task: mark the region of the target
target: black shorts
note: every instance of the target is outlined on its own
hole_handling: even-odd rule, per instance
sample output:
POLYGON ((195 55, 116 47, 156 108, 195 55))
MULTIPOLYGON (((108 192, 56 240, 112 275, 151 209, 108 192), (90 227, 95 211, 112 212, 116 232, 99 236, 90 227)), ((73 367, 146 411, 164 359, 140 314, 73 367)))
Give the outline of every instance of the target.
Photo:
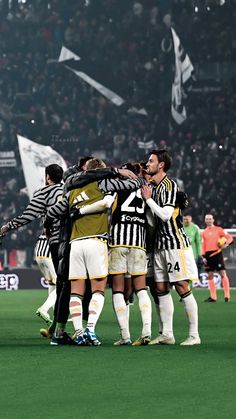
POLYGON ((216 271, 225 270, 225 267, 223 255, 222 251, 213 256, 210 255, 215 252, 213 251, 211 252, 206 252, 206 253, 205 257, 207 261, 207 265, 205 267, 205 271, 208 272, 216 271))

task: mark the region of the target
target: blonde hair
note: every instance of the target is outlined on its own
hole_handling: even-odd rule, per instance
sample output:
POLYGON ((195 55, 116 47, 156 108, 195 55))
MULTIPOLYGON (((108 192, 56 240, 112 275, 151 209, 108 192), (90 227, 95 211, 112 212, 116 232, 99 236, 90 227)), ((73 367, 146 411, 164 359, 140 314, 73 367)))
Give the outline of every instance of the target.
POLYGON ((105 168, 106 166, 106 165, 103 161, 103 160, 96 158, 92 158, 94 159, 89 160, 87 166, 87 168, 85 169, 90 170, 100 168, 105 168))

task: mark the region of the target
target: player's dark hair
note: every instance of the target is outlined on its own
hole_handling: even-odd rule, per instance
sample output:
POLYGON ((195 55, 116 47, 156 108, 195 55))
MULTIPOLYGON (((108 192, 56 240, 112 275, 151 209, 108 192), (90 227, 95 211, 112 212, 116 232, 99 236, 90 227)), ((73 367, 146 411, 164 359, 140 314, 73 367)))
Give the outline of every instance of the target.
POLYGON ((192 218, 192 214, 188 211, 184 211, 183 216, 191 216, 192 218))
POLYGON ((144 170, 148 169, 147 168, 147 161, 141 161, 140 164, 141 168, 144 170))
POLYGON ((167 172, 170 168, 172 164, 172 159, 168 152, 164 149, 159 149, 161 150, 152 150, 150 154, 153 154, 157 156, 159 162, 164 162, 164 171, 167 172))
POLYGON ((139 175, 141 170, 141 167, 139 163, 132 163, 128 162, 124 164, 119 168, 126 169, 127 169, 133 172, 134 174, 139 175))
POLYGON ((45 168, 45 174, 49 176, 52 182, 56 183, 60 183, 62 180, 63 175, 63 171, 62 167, 57 164, 51 164, 45 168))
POLYGON ((82 156, 84 157, 80 158, 79 162, 79 166, 78 164, 80 170, 83 170, 83 166, 85 165, 87 161, 93 159, 93 156, 82 156))

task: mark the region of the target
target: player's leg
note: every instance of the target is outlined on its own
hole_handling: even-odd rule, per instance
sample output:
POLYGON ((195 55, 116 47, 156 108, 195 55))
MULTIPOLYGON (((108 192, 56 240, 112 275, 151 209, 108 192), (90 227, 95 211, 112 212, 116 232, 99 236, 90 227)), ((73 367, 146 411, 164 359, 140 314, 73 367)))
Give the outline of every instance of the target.
POLYGON ((56 254, 53 249, 53 245, 50 246, 51 253, 54 265, 57 275, 56 291, 57 295, 55 304, 54 309, 54 318, 52 323, 48 329, 41 329, 40 332, 43 336, 51 337, 55 331, 56 328, 62 331, 65 329, 69 314, 70 286, 70 281, 68 281, 69 269, 70 248, 69 239, 71 230, 70 219, 64 219, 60 226, 60 237, 58 249, 58 253, 57 258, 55 258, 56 254), (56 265, 59 265, 59 269, 57 269, 56 265))
POLYGON ((48 312, 52 307, 53 309, 56 301, 56 285, 54 284, 50 284, 49 282, 48 287, 48 296, 44 303, 37 309, 36 314, 42 318, 47 322, 45 323, 51 323, 52 321, 48 312))
POLYGON ((146 275, 138 275, 136 276, 132 276, 135 291, 138 299, 139 307, 140 312, 142 321, 142 330, 140 338, 133 342, 132 346, 136 346, 147 345, 151 340, 151 328, 152 314, 152 310, 151 301, 147 291, 146 282, 146 275))
POLYGON ((70 244, 66 242, 62 242, 59 249, 60 257, 60 262, 57 273, 57 297, 55 306, 54 311, 54 318, 53 322, 49 328, 49 332, 54 332, 54 337, 58 338, 62 336, 66 337, 65 340, 66 343, 70 342, 71 340, 65 332, 67 322, 69 314, 69 306, 71 290, 71 285, 68 279, 69 274, 70 252, 70 244))
POLYGON ((210 297, 205 300, 205 302, 216 302, 217 300, 216 288, 214 280, 214 272, 212 271, 208 271, 208 286, 210 293, 210 297))
MULTIPOLYGON (((134 303, 134 289, 133 287, 131 275, 130 275, 126 273, 124 277, 124 297, 126 305, 126 312, 128 328, 129 337, 130 335, 129 325, 130 317, 130 306, 133 305, 132 300, 134 303)), ((131 344, 131 339, 130 342, 131 344)))
POLYGON ((67 269, 69 266, 69 273, 67 277, 67 270, 64 271, 65 276, 58 276, 57 280, 58 290, 58 298, 57 296, 58 309, 56 316, 57 322, 55 331, 51 343, 52 345, 69 344, 75 344, 73 340, 66 334, 65 329, 67 318, 72 309, 72 306, 77 305, 74 311, 73 324, 76 324, 75 328, 80 328, 80 323, 75 320, 81 317, 79 314, 80 310, 80 301, 82 306, 81 298, 83 294, 85 285, 84 284, 87 275, 84 265, 81 241, 76 241, 71 244, 71 247, 69 257, 69 263, 67 269), (73 289, 71 289, 71 282, 77 282, 78 279, 82 282, 78 285, 73 285, 73 289), (76 308, 79 310, 76 317, 76 308), (59 300, 61 296, 62 300, 59 300))
POLYGON ((104 304, 104 294, 107 281, 108 271, 108 252, 107 243, 103 241, 99 240, 87 239, 89 240, 84 240, 85 244, 83 248, 84 257, 86 270, 91 281, 92 297, 89 304, 89 310, 87 326, 84 332, 84 338, 93 345, 96 346, 100 345, 101 343, 98 339, 95 332, 95 328, 103 308, 104 304))
MULTIPOLYGON (((61 283, 57 279, 56 284, 56 299, 54 307, 54 316, 53 321, 49 327, 48 329, 40 329, 40 332, 42 336, 50 338, 52 337, 55 331, 56 327, 57 319, 58 303, 59 297, 61 290, 61 283)), ((59 244, 55 243, 54 243, 49 246, 53 264, 56 273, 57 275, 58 270, 59 258, 58 254, 59 244)))
POLYGON ((155 276, 148 276, 146 279, 147 286, 148 286, 154 302, 155 306, 156 314, 157 314, 158 326, 159 335, 161 335, 162 334, 163 326, 160 314, 159 300, 156 287, 156 283, 154 277, 155 276))
POLYGON ((158 344, 166 344, 171 345, 175 343, 175 340, 173 332, 173 319, 174 309, 173 300, 170 291, 169 282, 161 282, 159 281, 156 285, 157 294, 159 302, 159 308, 160 320, 162 327, 162 333, 150 342, 151 345, 158 344))
POLYGON ((115 346, 125 345, 129 345, 131 343, 130 339, 129 320, 129 304, 127 304, 131 289, 131 285, 127 287, 128 283, 131 284, 131 278, 125 278, 123 273, 120 274, 112 275, 112 299, 114 311, 116 315, 117 321, 119 325, 121 339, 114 343, 115 346), (126 296, 127 300, 125 300, 125 287, 126 289, 126 296), (129 287, 129 292, 128 290, 129 287))
POLYGON ((162 333, 156 338, 151 341, 150 344, 174 344, 175 342, 173 331, 173 321, 174 307, 172 297, 170 292, 169 277, 167 269, 166 254, 167 251, 161 250, 154 254, 154 277, 156 284, 156 290, 159 302, 159 308, 162 325, 162 333))
POLYGON ((149 288, 151 294, 154 301, 157 316, 158 322, 159 334, 162 334, 162 331, 163 327, 160 315, 159 300, 157 293, 156 287, 156 283, 154 277, 154 262, 153 258, 154 258, 153 252, 151 253, 147 253, 147 268, 146 283, 149 288))
POLYGON ((75 332, 75 340, 78 345, 84 345, 85 343, 83 337, 84 332, 83 325, 83 309, 82 302, 85 291, 85 279, 79 279, 77 280, 71 280, 71 288, 70 301, 69 306, 70 314, 73 324, 75 332))
POLYGON ((230 284, 229 279, 227 275, 226 270, 225 271, 224 269, 219 271, 221 278, 222 284, 224 291, 224 296, 225 302, 229 302, 230 300, 230 284))
POLYGON ((205 257, 206 261, 205 266, 205 272, 208 273, 208 288, 210 292, 210 297, 205 300, 205 302, 216 302, 217 300, 216 288, 214 280, 214 272, 217 268, 217 264, 215 264, 217 255, 213 256, 212 257, 210 252, 208 252, 205 257))
POLYGON ((91 289, 91 282, 89 278, 87 278, 86 281, 86 286, 85 293, 84 295, 82 305, 83 303, 83 320, 88 320, 88 309, 90 301, 92 296, 91 289))
POLYGON ((66 325, 69 315, 69 306, 71 291, 71 284, 69 280, 68 279, 68 275, 59 279, 59 275, 57 281, 61 280, 61 291, 58 298, 58 305, 57 316, 56 331, 58 327, 62 329, 61 330, 65 331, 66 325))
POLYGON ((196 265, 193 254, 192 248, 191 247, 184 249, 180 249, 176 251, 172 251, 169 258, 170 264, 170 281, 173 283, 175 280, 175 288, 177 292, 181 298, 183 302, 188 319, 189 323, 189 337, 180 345, 197 345, 201 343, 199 336, 198 327, 198 306, 189 284, 189 280, 196 280, 198 277, 198 273, 196 265))
MULTIPOLYGON (((117 247, 109 249, 109 272, 112 278, 112 300, 114 311, 115 312, 120 331, 121 339, 114 343, 115 346, 125 345, 129 345, 131 343, 130 339, 129 320, 129 305, 128 305, 124 294, 126 289, 126 298, 128 299, 130 291, 129 292, 127 285, 132 281, 129 279, 124 277, 127 270, 127 253, 128 249, 124 247, 117 247)), ((129 287, 131 290, 131 285, 129 287)))
POLYGON ((98 321, 104 306, 104 295, 107 281, 107 277, 99 279, 91 279, 92 297, 89 304, 88 313, 88 318, 87 325, 84 331, 84 336, 86 340, 94 346, 98 346, 102 344, 97 337, 95 330, 96 325, 98 321))
POLYGON ((181 281, 175 284, 175 288, 182 300, 184 304, 185 310, 188 318, 189 324, 189 335, 187 339, 180 344, 186 346, 201 344, 201 341, 199 336, 198 325, 198 308, 197 303, 190 287, 188 281, 181 281))
POLYGON ((48 296, 44 303, 37 309, 36 314, 37 315, 43 319, 47 323, 51 323, 51 321, 50 316, 48 312, 50 308, 54 307, 56 299, 56 273, 53 264, 52 259, 48 257, 43 257, 37 258, 36 256, 36 261, 40 270, 44 277, 48 282, 48 296))
POLYGON ((132 283, 138 299, 139 307, 140 312, 142 321, 142 330, 140 338, 133 342, 133 346, 147 345, 150 341, 151 333, 151 301, 147 291, 146 282, 147 263, 146 258, 146 253, 144 250, 137 248, 130 248, 127 259, 128 271, 132 277, 132 283))

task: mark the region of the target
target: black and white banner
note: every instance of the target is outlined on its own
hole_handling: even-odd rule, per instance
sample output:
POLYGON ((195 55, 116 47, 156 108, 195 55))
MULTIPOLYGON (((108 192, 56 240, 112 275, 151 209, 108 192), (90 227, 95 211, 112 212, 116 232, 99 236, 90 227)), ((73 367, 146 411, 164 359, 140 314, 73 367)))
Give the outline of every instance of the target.
POLYGON ((174 81, 172 85, 172 95, 171 112, 173 118, 177 124, 182 124, 186 120, 187 116, 186 109, 183 102, 185 93, 184 90, 186 87, 187 83, 191 80, 194 69, 189 57, 185 52, 182 46, 179 38, 173 28, 171 28, 173 39, 175 59, 175 74, 174 81))
MULTIPOLYGON (((121 82, 120 84, 117 77, 116 81, 107 67, 107 64, 102 62, 101 60, 96 62, 96 64, 87 58, 82 58, 78 55, 74 53, 67 48, 63 46, 62 47, 58 61, 60 63, 64 63, 65 67, 96 90, 110 101, 117 106, 127 105, 125 97, 125 89, 121 82)), ((143 107, 128 106, 127 112, 146 116, 148 111, 143 107)))
POLYGON ((57 164, 61 166, 65 170, 67 169, 67 165, 65 161, 61 155, 49 146, 42 145, 32 141, 20 135, 17 135, 19 149, 27 190, 30 199, 32 199, 34 192, 39 189, 45 186, 45 169, 47 165, 53 164, 57 164))
MULTIPOLYGON (((73 72, 77 77, 81 79, 118 107, 122 107, 127 112, 147 116, 147 112, 145 104, 145 100, 142 96, 137 99, 135 105, 128 103, 128 97, 135 96, 134 91, 139 91, 138 84, 134 88, 134 81, 123 79, 121 74, 117 74, 116 69, 109 70, 110 63, 106 62, 102 58, 94 60, 87 57, 82 57, 64 46, 62 46, 58 62, 64 65, 66 69, 73 72)), ((175 72, 174 80, 172 84, 171 105, 171 113, 173 118, 177 124, 183 123, 187 119, 186 109, 184 103, 184 98, 187 86, 191 80, 194 69, 189 57, 185 52, 182 46, 179 38, 172 27, 171 32, 173 40, 174 50, 175 72)), ((158 92, 155 93, 158 97, 158 92)))
POLYGON ((4 168, 9 167, 16 167, 17 163, 16 161, 15 152, 13 151, 4 151, 0 152, 0 167, 4 168))
POLYGON ((138 141, 138 143, 137 144, 139 149, 143 149, 147 151, 152 150, 150 149, 155 149, 156 147, 156 145, 154 141, 152 140, 148 141, 138 141))

